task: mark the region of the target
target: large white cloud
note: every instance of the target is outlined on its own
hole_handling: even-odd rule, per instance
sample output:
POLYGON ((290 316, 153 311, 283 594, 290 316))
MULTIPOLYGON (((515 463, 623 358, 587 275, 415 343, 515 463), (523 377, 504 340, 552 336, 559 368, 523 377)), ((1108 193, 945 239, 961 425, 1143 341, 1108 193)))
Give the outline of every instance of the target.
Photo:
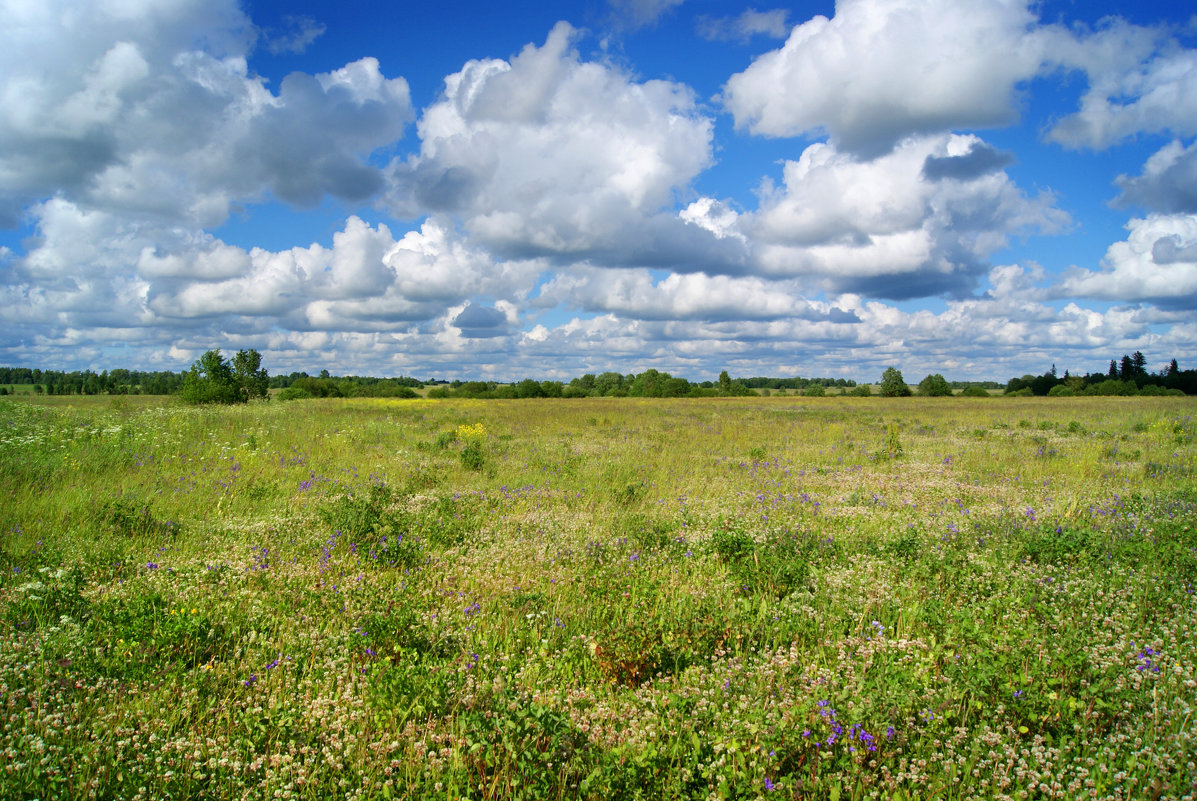
POLYGON ((806 277, 812 290, 861 292, 876 297, 904 298, 971 291, 978 276, 988 268, 988 258, 1020 233, 1056 230, 1067 222, 1067 215, 1055 208, 1050 193, 1030 198, 1019 190, 1003 169, 1009 159, 975 136, 945 135, 908 138, 887 154, 866 162, 827 144, 810 145, 797 161, 786 161, 780 189, 767 182, 762 188, 760 209, 740 223, 755 246, 755 260, 761 273, 776 278, 806 277))
POLYGON ((1072 40, 1058 39, 1059 49, 1054 55, 1063 64, 1084 70, 1089 78, 1089 88, 1082 97, 1080 109, 1058 121, 1047 134, 1050 139, 1072 147, 1104 148, 1142 133, 1169 133, 1187 138, 1197 133, 1197 51, 1183 48, 1165 29, 1146 28, 1116 21, 1093 34, 1072 40))
POLYGON ((1127 226, 1129 234, 1126 240, 1110 245, 1100 270, 1075 269, 1060 283, 1059 291, 1073 296, 1128 301, 1148 301, 1167 307, 1197 309, 1197 214, 1154 215, 1133 219, 1127 226))
POLYGON ((243 333, 277 326, 297 331, 320 330, 355 332, 398 331, 435 321, 451 307, 482 296, 496 306, 524 299, 544 265, 534 262, 497 263, 434 219, 396 239, 385 225, 372 226, 351 216, 328 247, 316 244, 279 251, 238 248, 208 234, 83 208, 61 199, 39 206, 38 242, 25 257, 7 259, 3 267, 5 301, 0 320, 53 337, 58 330, 90 326, 225 330, 243 333))
POLYGON ((6 0, 0 8, 0 102, 6 110, 0 118, 0 224, 13 225, 26 206, 54 195, 100 208, 158 215, 209 227, 223 222, 234 202, 271 195, 296 204, 314 204, 327 194, 352 200, 367 199, 381 187, 381 176, 365 159, 372 151, 397 139, 413 115, 406 81, 382 77, 376 60, 368 57, 322 75, 291 74, 275 92, 248 69, 246 59, 256 31, 233 1, 183 0, 169 3, 140 0, 116 4, 6 0))
POLYGON ((436 209, 458 214, 473 239, 504 257, 548 256, 567 263, 587 259, 620 266, 646 265, 730 268, 743 254, 735 242, 719 242, 702 229, 684 224, 668 211, 681 191, 712 162, 713 121, 698 109, 691 90, 677 83, 656 80, 638 83, 609 64, 582 61, 572 45, 578 33, 566 23, 557 24, 542 47, 529 46, 511 60, 472 61, 446 79, 444 96, 424 112, 417 126, 422 145, 418 156, 393 164, 391 201, 398 212, 413 215, 436 209))
POLYGON ((818 16, 794 28, 784 46, 759 57, 745 70, 729 78, 723 93, 724 106, 734 115, 737 126, 766 136, 829 135, 839 149, 875 155, 888 149, 908 135, 962 127, 975 128, 1008 124, 1017 118, 1017 87, 1044 69, 1048 36, 1034 30, 1037 20, 1024 0, 977 0, 965 4, 952 0, 838 0, 833 19, 818 16))

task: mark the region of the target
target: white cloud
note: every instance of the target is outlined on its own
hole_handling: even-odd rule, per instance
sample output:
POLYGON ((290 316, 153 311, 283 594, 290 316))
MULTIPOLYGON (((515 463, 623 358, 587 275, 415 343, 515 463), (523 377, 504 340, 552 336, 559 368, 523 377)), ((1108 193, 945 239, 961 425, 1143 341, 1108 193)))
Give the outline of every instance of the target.
POLYGON ((852 322, 851 316, 826 304, 809 302, 799 295, 800 288, 794 283, 777 282, 751 277, 709 276, 701 273, 683 274, 674 273, 655 281, 650 271, 639 269, 618 270, 590 268, 575 268, 559 274, 542 287, 536 301, 538 305, 549 307, 561 305, 589 312, 613 313, 643 321, 684 320, 718 321, 793 318, 816 319, 834 318, 841 322, 852 322))
POLYGON ((510 61, 472 61, 446 79, 444 96, 424 113, 417 126, 422 145, 418 156, 393 164, 391 201, 400 214, 416 215, 437 209, 460 215, 468 232, 480 244, 507 258, 546 256, 570 262, 588 259, 617 265, 654 264, 733 262, 742 254, 731 242, 719 244, 703 229, 686 225, 667 210, 692 179, 711 164, 712 121, 697 109, 692 92, 682 85, 665 81, 636 82, 609 65, 581 61, 572 44, 577 33, 566 23, 557 24, 542 47, 529 46, 510 61))
POLYGON ((1140 27, 1117 21, 1094 33, 1071 41, 1059 40, 1060 49, 1055 55, 1063 64, 1085 70, 1091 85, 1082 98, 1080 110, 1058 121, 1047 134, 1049 139, 1073 147, 1104 148, 1142 133, 1165 133, 1185 137, 1197 134, 1197 51, 1183 48, 1162 29, 1140 27))
POLYGON ((701 17, 698 22, 698 32, 704 38, 715 41, 725 41, 730 40, 746 42, 754 36, 761 35, 779 39, 786 38, 790 30, 788 19, 789 11, 785 9, 777 9, 764 12, 749 8, 736 17, 701 17))
POLYGON ((222 224, 235 200, 258 200, 268 193, 292 203, 312 205, 328 194, 357 201, 368 198, 381 187, 381 176, 364 160, 372 151, 399 138, 412 113, 406 81, 382 77, 376 60, 368 57, 326 75, 288 75, 275 94, 247 66, 246 59, 256 31, 232 0, 165 3, 83 4, 64 2, 26 3, 9 0, 4 7, 5 26, 0 31, 0 100, 7 112, 0 118, 0 224, 14 225, 23 208, 53 195, 98 208, 156 215, 205 226, 222 224))
POLYGON ((636 30, 656 24, 661 17, 682 4, 685 0, 608 0, 616 23, 620 26, 632 30, 636 30))
POLYGON ((286 53, 300 54, 306 51, 309 46, 327 30, 325 25, 306 15, 288 15, 283 18, 285 28, 281 30, 267 29, 263 31, 266 49, 276 55, 286 53))
POLYGON ((1067 295, 1125 301, 1149 301, 1165 307, 1197 309, 1197 214, 1155 215, 1131 220, 1127 226, 1129 234, 1126 240, 1112 244, 1107 251, 1100 270, 1073 269, 1061 283, 1059 291, 1067 295))
POLYGON ((1039 73, 1044 66, 1046 36, 1032 31, 1037 21, 1024 2, 981 0, 965 4, 950 0, 838 0, 833 19, 818 16, 794 28, 783 47, 758 57, 746 70, 729 78, 723 93, 724 106, 734 115, 737 126, 765 136, 829 135, 839 149, 872 154, 884 152, 908 135, 964 127, 987 127, 1011 123, 1017 116, 1017 86, 1039 73))
POLYGON ((1138 204, 1154 211, 1169 213, 1197 213, 1197 143, 1186 147, 1179 141, 1174 140, 1147 159, 1142 175, 1135 177, 1119 176, 1115 183, 1123 190, 1117 201, 1121 205, 1138 204))
POLYGON ((799 160, 784 163, 782 188, 763 183, 759 210, 739 222, 754 244, 754 257, 760 273, 777 278, 806 277, 813 290, 862 292, 876 297, 904 298, 971 291, 977 277, 987 269, 989 255, 1007 246, 1012 236, 1037 231, 1052 232, 1067 222, 1067 215, 1055 208, 1050 194, 1028 199, 1001 168, 1003 162, 975 156, 990 151, 976 136, 940 135, 907 139, 885 156, 863 162, 829 144, 817 143, 806 148, 799 160))

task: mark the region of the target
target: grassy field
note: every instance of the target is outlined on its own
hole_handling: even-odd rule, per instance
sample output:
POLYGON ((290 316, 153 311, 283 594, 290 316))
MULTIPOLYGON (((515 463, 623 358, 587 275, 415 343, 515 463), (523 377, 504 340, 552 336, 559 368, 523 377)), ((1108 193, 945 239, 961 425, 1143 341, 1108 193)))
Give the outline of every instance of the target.
POLYGON ((0 399, 0 665, 1 799, 650 798, 1192 798, 1197 791, 1197 404, 1186 398, 950 399, 762 398, 677 401, 316 401, 189 409, 159 397, 0 399))

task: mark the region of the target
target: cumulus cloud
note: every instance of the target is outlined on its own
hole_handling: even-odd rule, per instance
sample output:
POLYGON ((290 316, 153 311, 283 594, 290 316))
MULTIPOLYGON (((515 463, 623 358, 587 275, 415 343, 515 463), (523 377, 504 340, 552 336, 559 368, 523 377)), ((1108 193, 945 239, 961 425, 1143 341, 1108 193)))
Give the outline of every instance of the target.
POLYGON ((1013 154, 999 150, 981 141, 974 141, 967 153, 959 155, 938 156, 929 155, 924 162, 922 174, 924 178, 934 181, 947 179, 962 180, 971 180, 986 174, 1002 170, 1014 162, 1013 154))
POLYGON ((721 95, 737 126, 765 136, 828 135, 840 149, 873 155, 885 152, 906 136, 963 127, 977 128, 1008 124, 1018 117, 1018 86, 1044 69, 1047 37, 1033 29, 1037 20, 1024 3, 1005 0, 984 0, 963 4, 950 0, 838 0, 834 18, 818 16, 794 28, 783 47, 758 57, 746 70, 730 77, 721 95))
POLYGON ((1081 99, 1081 109, 1058 121, 1048 132, 1049 139, 1071 147, 1104 148, 1142 133, 1165 133, 1185 137, 1197 134, 1197 51, 1183 48, 1163 28, 1147 28, 1116 21, 1090 35, 1070 40, 1061 40, 1056 56, 1064 65, 1085 70, 1090 86, 1081 99))
POLYGON ((1179 141, 1174 140, 1149 158, 1141 175, 1133 177, 1119 176, 1116 182, 1122 191, 1116 202, 1121 205, 1137 204, 1157 212, 1172 213, 1197 213, 1197 143, 1186 147, 1179 141))
POLYGON ((1099 270, 1073 269, 1060 284, 1059 291, 1066 295, 1122 301, 1148 301, 1165 307, 1197 309, 1197 214, 1155 214, 1131 220, 1127 227, 1129 234, 1126 240, 1110 245, 1099 270))
POLYGON ((779 39, 786 38, 790 30, 788 19, 789 11, 785 9, 777 9, 763 12, 750 8, 735 17, 700 17, 697 24, 699 35, 706 39, 714 41, 731 41, 748 42, 752 37, 760 35, 779 39))
POLYGON ((995 377, 1024 374, 1030 364, 1058 362, 1079 369, 1103 368, 1112 348, 1121 352, 1181 343, 1179 350, 1168 351, 1185 354, 1192 346, 1181 341, 1188 321, 1176 317, 1165 320, 1143 308, 1119 305, 1100 312, 1071 302, 1060 305, 1050 302, 1045 273, 1036 266, 1002 265, 991 270, 991 289, 982 295, 948 302, 942 311, 908 310, 852 294, 839 295, 832 301, 811 303, 812 308, 832 313, 756 319, 640 319, 628 307, 593 317, 577 317, 557 326, 538 326, 520 338, 516 352, 567 377, 587 371, 624 368, 631 360, 637 371, 652 366, 696 378, 713 378, 721 368, 743 376, 756 373, 762 362, 773 366, 773 374, 853 376, 861 380, 876 380, 887 366, 897 363, 913 379, 932 372, 995 377), (1171 326, 1159 335, 1152 330, 1164 322, 1171 326))
POLYGON ((459 329, 462 335, 469 338, 488 338, 501 336, 509 332, 507 326, 508 320, 507 315, 497 308, 478 305, 471 303, 453 318, 452 325, 459 329))
POLYGON ((720 242, 704 229, 686 224, 669 211, 677 194, 712 163, 712 120, 699 111, 689 88, 666 80, 638 83, 608 64, 582 61, 572 45, 577 34, 568 24, 558 23, 541 48, 530 45, 510 61, 472 61, 446 79, 444 96, 424 112, 417 127, 421 142, 419 155, 392 164, 388 199, 397 213, 414 216, 432 209, 456 214, 474 240, 505 258, 550 257, 566 263, 588 260, 620 266, 685 264, 700 270, 712 262, 728 270, 743 254, 734 242, 720 242))
POLYGON ((233 334, 267 330, 277 326, 294 331, 397 332, 428 325, 452 307, 482 296, 517 324, 516 302, 523 302, 544 265, 533 262, 495 262, 433 219, 396 239, 385 225, 372 226, 352 216, 328 247, 316 244, 279 251, 238 248, 207 234, 82 208, 63 200, 53 200, 40 207, 37 243, 26 256, 11 258, 3 265, 5 294, 0 319, 48 337, 63 330, 99 326, 109 328, 202 329, 233 334))
POLYGON ((133 2, 120 4, 27 3, 9 0, 0 45, 0 99, 7 111, 0 119, 0 224, 14 225, 24 207, 53 195, 96 207, 159 215, 207 227, 222 224, 234 202, 272 195, 292 203, 311 206, 327 194, 360 202, 382 187, 379 172, 365 161, 370 152, 397 139, 413 115, 406 81, 382 77, 376 59, 365 58, 327 74, 287 76, 275 94, 247 67, 246 57, 256 32, 232 0, 213 3, 186 0, 176 3, 133 2))
POLYGON ((550 307, 562 305, 590 312, 613 313, 639 320, 685 320, 714 321, 796 318, 816 320, 834 319, 839 322, 853 322, 855 317, 849 312, 802 298, 800 285, 748 277, 711 276, 704 274, 671 274, 656 281, 649 270, 617 270, 590 268, 579 268, 558 275, 544 285, 536 299, 537 305, 550 307))
POLYGON ((1007 246, 1012 235, 1036 231, 1052 232, 1068 222, 1067 215, 1054 207, 1051 194, 1028 198, 997 165, 1005 159, 975 136, 943 135, 907 139, 887 155, 865 162, 824 143, 811 144, 798 160, 784 163, 782 188, 763 183, 759 210, 741 223, 755 245, 754 258, 762 274, 778 278, 806 277, 814 289, 902 299, 937 294, 969 293, 988 266, 989 255, 1007 246))

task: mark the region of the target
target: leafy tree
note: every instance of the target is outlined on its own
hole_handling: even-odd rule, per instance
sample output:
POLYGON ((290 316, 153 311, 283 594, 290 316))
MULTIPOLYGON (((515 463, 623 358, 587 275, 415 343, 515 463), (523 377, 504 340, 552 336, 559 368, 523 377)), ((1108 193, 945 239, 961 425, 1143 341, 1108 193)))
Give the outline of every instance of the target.
POLYGON ((221 356, 220 349, 206 351, 185 376, 180 396, 184 402, 192 404, 215 403, 236 403, 242 400, 234 380, 231 365, 221 356))
POLYGON ((526 378, 515 385, 514 389, 515 397, 520 398, 535 398, 544 396, 540 383, 530 378, 526 378))
POLYGON ((952 392, 950 385, 941 374, 928 374, 919 384, 919 394, 923 396, 934 397, 951 396, 952 392))
POLYGON ((731 394, 731 379, 729 374, 726 370, 722 370, 718 377, 719 391, 721 395, 727 395, 731 394))
POLYGON ((612 371, 608 371, 602 373, 596 377, 594 384, 594 390, 601 395, 610 395, 623 386, 623 375, 612 371))
POLYGON ((255 350, 239 351, 231 365, 221 354, 220 349, 206 351, 185 375, 180 395, 183 401, 191 404, 247 402, 251 397, 265 397, 268 378, 265 370, 260 367, 260 354, 255 350))
POLYGON ((255 350, 239 350, 233 360, 232 367, 234 380, 247 400, 255 398, 263 398, 267 397, 269 378, 265 369, 261 367, 261 355, 255 350))
POLYGON ((893 367, 889 367, 884 372, 881 378, 880 385, 880 392, 882 396, 889 397, 899 397, 910 396, 912 392, 904 380, 901 372, 893 367))

